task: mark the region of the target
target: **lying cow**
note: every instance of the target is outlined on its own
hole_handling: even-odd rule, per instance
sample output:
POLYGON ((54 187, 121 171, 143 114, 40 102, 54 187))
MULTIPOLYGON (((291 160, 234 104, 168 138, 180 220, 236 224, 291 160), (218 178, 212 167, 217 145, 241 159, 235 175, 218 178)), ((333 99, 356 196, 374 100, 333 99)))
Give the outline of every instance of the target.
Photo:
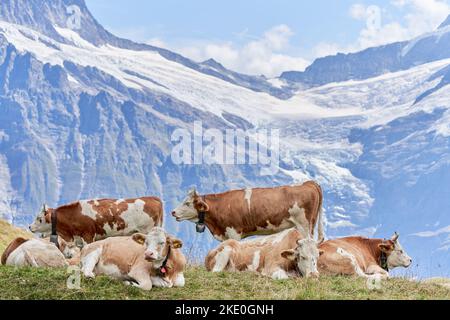
POLYGON ((161 200, 155 197, 142 197, 144 198, 120 200, 109 199, 80 201, 54 209, 44 207, 42 211, 37 217, 34 223, 30 226, 30 230, 34 233, 42 233, 48 236, 51 232, 52 226, 52 216, 56 218, 57 234, 69 242, 81 239, 87 243, 113 236, 127 236, 139 232, 146 233, 155 226, 161 226, 163 221, 163 206, 161 200))
POLYGON ((205 265, 208 271, 216 272, 229 271, 247 271, 256 272, 274 279, 278 280, 301 276, 308 277, 318 277, 317 263, 320 253, 316 242, 312 239, 308 237, 305 238, 297 229, 293 228, 274 235, 262 237, 252 240, 240 242, 233 240, 228 240, 220 244, 219 247, 209 252, 205 260, 205 265))
POLYGON ((322 191, 319 185, 312 181, 310 181, 298 186, 288 186, 273 188, 260 188, 230 191, 225 193, 200 196, 194 189, 188 195, 184 202, 171 213, 179 221, 187 220, 197 224, 198 231, 202 233, 202 227, 204 223, 218 241, 223 241, 229 239, 239 240, 256 235, 270 235, 294 227, 300 227, 305 228, 303 216, 305 217, 309 227, 309 233, 313 238, 316 223, 318 220, 319 243, 323 238, 322 213, 322 191))
POLYGON ((69 245, 62 239, 59 241, 60 249, 58 248, 47 240, 41 239, 31 239, 17 238, 11 242, 2 255, 1 260, 2 265, 6 265, 20 267, 64 267, 70 264, 66 261, 66 257, 69 259, 77 255, 77 249, 69 245))
POLYGON ((398 240, 398 234, 396 234, 389 240, 375 239, 371 239, 359 237, 350 237, 326 241, 320 245, 320 249, 324 252, 320 257, 319 262, 319 270, 321 274, 330 275, 354 275, 362 277, 366 277, 374 275, 378 275, 383 278, 389 277, 389 270, 398 267, 408 267, 412 264, 412 260, 404 250, 398 240))
POLYGON ((183 287, 185 283, 183 272, 186 264, 186 260, 180 249, 182 245, 181 241, 169 235, 160 227, 155 227, 149 232, 147 236, 143 234, 135 234, 130 237, 119 237, 111 238, 90 244, 83 248, 81 254, 81 261, 82 271, 85 276, 89 278, 93 278, 97 275, 105 275, 122 280, 129 284, 133 285, 145 290, 151 290, 153 286, 160 287, 183 287))

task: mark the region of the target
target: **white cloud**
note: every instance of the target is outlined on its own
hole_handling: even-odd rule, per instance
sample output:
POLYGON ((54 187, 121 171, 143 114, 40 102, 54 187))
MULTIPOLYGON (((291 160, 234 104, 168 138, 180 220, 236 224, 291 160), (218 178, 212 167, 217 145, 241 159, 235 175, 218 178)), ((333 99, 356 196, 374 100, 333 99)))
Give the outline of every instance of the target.
POLYGON ((294 34, 290 28, 286 25, 278 25, 265 32, 262 37, 250 40, 241 45, 231 42, 206 42, 192 41, 186 46, 181 45, 174 46, 166 45, 162 46, 176 51, 196 61, 203 61, 212 58, 225 66, 225 67, 242 73, 256 75, 264 75, 268 77, 272 77, 279 76, 283 71, 299 70, 303 70, 311 63, 305 59, 288 55, 283 52, 290 47, 290 40, 294 34))
POLYGON ((435 237, 443 234, 450 233, 450 226, 446 226, 448 227, 445 227, 435 231, 426 231, 413 234, 414 236, 426 238, 435 237))
POLYGON ((362 4, 356 3, 349 8, 349 15, 354 19, 367 22, 354 43, 345 45, 334 43, 319 43, 314 49, 314 53, 318 56, 332 55, 341 52, 345 53, 358 51, 367 48, 395 42, 409 40, 428 32, 435 30, 439 24, 443 22, 450 12, 450 7, 447 0, 391 0, 390 7, 384 9, 374 5, 367 6, 362 4), (403 12, 401 19, 397 21, 384 21, 389 17, 386 13, 393 9, 393 6, 403 12))

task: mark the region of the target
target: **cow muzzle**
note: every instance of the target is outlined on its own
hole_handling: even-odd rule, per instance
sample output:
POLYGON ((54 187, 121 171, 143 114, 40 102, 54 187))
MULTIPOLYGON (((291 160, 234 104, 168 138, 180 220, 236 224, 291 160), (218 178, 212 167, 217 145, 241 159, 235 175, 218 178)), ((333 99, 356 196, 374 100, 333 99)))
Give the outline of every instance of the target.
POLYGON ((153 252, 149 251, 145 252, 144 256, 145 260, 152 262, 153 261, 157 260, 156 256, 153 252))

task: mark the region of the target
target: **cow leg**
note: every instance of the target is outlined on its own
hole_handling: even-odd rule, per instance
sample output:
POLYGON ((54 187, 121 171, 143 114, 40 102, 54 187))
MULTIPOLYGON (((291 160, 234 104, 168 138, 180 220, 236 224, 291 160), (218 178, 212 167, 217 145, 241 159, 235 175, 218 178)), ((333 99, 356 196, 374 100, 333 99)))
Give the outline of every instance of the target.
POLYGON ((229 246, 225 246, 222 251, 218 252, 215 258, 215 263, 212 272, 223 272, 228 264, 230 259, 230 255, 231 255, 233 249, 229 246))
POLYGON ((269 273, 272 278, 272 279, 277 280, 284 280, 289 279, 289 276, 286 271, 278 267, 276 269, 269 273))
POLYGON ((33 257, 32 254, 29 253, 28 250, 25 250, 24 253, 24 263, 26 266, 35 267, 39 267, 38 263, 36 261, 33 257))
POLYGON ((102 253, 102 248, 98 248, 82 258, 81 262, 82 266, 82 271, 85 277, 90 278, 95 278, 94 270, 100 259, 100 257, 102 253))
POLYGON ((160 288, 169 288, 173 287, 173 283, 169 280, 165 280, 164 278, 160 277, 151 277, 151 281, 153 286, 160 288))
POLYGON ((150 291, 152 289, 153 285, 152 280, 149 274, 147 269, 143 267, 136 267, 131 269, 130 273, 128 274, 133 280, 134 278, 134 282, 132 282, 132 285, 136 287, 146 291, 150 291))
POLYGON ((389 277, 389 273, 385 270, 380 267, 381 266, 375 265, 370 265, 367 269, 367 274, 372 275, 379 275, 383 278, 381 279, 388 279, 389 277))
POLYGON ((173 286, 176 287, 184 287, 185 285, 185 281, 184 274, 182 273, 178 273, 174 282, 173 286))

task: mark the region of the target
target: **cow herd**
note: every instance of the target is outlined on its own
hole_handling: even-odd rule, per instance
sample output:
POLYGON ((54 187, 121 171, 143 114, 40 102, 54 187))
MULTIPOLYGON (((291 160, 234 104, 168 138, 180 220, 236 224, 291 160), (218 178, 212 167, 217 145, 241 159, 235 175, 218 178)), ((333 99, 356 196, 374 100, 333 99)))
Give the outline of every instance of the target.
MULTIPOLYGON (((189 221, 195 223, 197 232, 203 232, 208 229, 220 245, 208 253, 205 260, 205 268, 211 272, 254 272, 278 280, 293 277, 318 277, 322 275, 352 275, 362 277, 389 277, 389 270, 398 267, 408 267, 413 262, 400 245, 398 233, 389 239, 372 239, 355 236, 324 241, 322 210, 323 195, 321 187, 312 180, 299 185, 270 188, 259 188, 229 191, 221 194, 200 195, 195 189, 190 191, 185 199, 171 214, 178 221, 189 221), (314 234, 317 226, 317 240, 314 234)), ((0 259, 3 265, 41 267, 60 267, 70 265, 79 265, 84 276, 90 278, 100 275, 110 276, 147 291, 155 287, 182 287, 185 283, 184 274, 186 259, 181 250, 182 242, 163 229, 163 204, 156 196, 117 200, 109 199, 79 201, 53 209, 44 206, 29 229, 42 237, 29 240, 17 238, 7 248, 0 259)))

